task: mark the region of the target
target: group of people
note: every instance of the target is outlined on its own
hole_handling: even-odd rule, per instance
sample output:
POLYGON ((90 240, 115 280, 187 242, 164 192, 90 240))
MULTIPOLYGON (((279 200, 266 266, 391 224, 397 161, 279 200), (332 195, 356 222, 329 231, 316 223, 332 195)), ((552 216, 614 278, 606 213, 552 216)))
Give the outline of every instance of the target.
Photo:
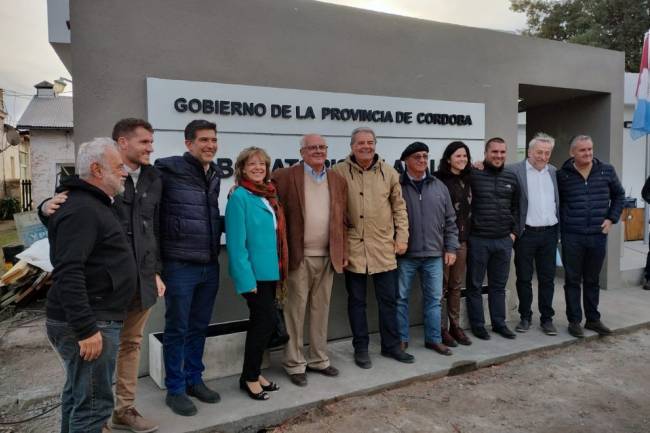
POLYGON ((262 358, 278 325, 277 303, 282 304, 288 339, 281 362, 293 385, 307 386, 307 372, 335 378, 340 373, 329 361, 327 346, 328 320, 334 273, 344 273, 355 363, 366 370, 372 367, 367 316, 367 279, 373 279, 378 308, 381 355, 407 364, 416 361, 409 352, 409 297, 414 276, 420 274, 425 347, 443 355, 452 355, 451 347, 473 343, 460 326, 461 287, 466 278, 466 297, 471 333, 477 338, 490 340, 483 314, 483 283, 486 273, 491 330, 509 339, 517 336, 506 325, 505 288, 514 246, 520 321, 514 330, 525 333, 532 323, 533 269, 538 272, 540 324, 544 333, 555 336, 552 302, 558 238, 561 234, 565 272, 565 291, 570 334, 582 338, 582 292, 587 328, 602 334, 610 333, 598 314, 599 273, 606 255, 606 234, 621 215, 624 192, 612 166, 593 158, 593 139, 581 134, 570 141, 571 158, 557 171, 549 162, 555 140, 540 133, 528 144, 528 159, 505 168, 506 142, 497 136, 486 141, 483 161, 472 163, 469 147, 458 140, 447 145, 437 172, 429 173, 429 147, 420 141, 408 145, 400 156, 405 168, 401 174, 376 153, 377 139, 372 128, 356 128, 350 136, 350 156, 328 169, 328 144, 322 136, 310 133, 300 139, 301 163, 272 172, 269 154, 258 146, 242 150, 235 163, 235 186, 229 191, 224 219, 219 210, 220 172, 213 160, 218 148, 216 124, 205 120, 192 120, 184 130, 186 153, 149 162, 153 147, 153 127, 145 120, 128 118, 117 121, 111 138, 98 138, 79 146, 76 177, 63 180, 55 196, 39 205, 39 214, 48 227, 53 267, 53 286, 48 293, 46 329, 51 343, 65 364, 66 380, 62 396, 62 432, 101 432, 112 428, 152 433, 159 427, 134 408, 142 332, 156 298, 164 295, 166 304, 163 344, 167 406, 178 415, 191 416, 198 411, 190 396, 207 403, 218 403, 221 396, 202 381, 204 343, 219 286, 220 235, 225 231, 229 273, 235 290, 244 298, 250 312, 240 386, 252 400, 267 400, 280 387, 261 373, 262 358), (308 314, 309 348, 303 352, 303 329, 308 314), (114 404, 111 378, 116 377, 114 404))

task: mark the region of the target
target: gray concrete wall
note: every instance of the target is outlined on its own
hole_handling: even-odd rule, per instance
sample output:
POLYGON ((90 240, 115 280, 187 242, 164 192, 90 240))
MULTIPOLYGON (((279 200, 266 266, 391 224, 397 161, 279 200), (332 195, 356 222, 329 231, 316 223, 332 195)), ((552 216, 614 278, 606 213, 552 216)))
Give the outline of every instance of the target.
MULTIPOLYGON (((96 0, 92 2, 71 0, 72 46, 72 73, 75 84, 74 100, 75 134, 78 142, 108 133, 116 119, 127 116, 146 117, 145 80, 147 76, 165 78, 364 94, 485 103, 486 109, 486 136, 503 136, 507 140, 511 157, 516 154, 518 87, 521 83, 596 91, 611 95, 606 104, 610 120, 601 133, 611 148, 607 155, 620 169, 620 157, 623 79, 623 53, 513 35, 506 33, 419 20, 304 0, 269 1, 265 0, 190 0, 181 2, 174 0, 96 0)), ((246 315, 245 305, 235 297, 228 281, 226 268, 222 266, 222 288, 215 311, 219 321, 246 315)), ((335 338, 349 334, 345 310, 345 291, 339 281, 334 290, 330 336, 335 338)), ((150 330, 162 328, 162 305, 158 305, 149 326, 150 330)))
MULTIPOLYGON (((558 168, 569 158, 569 141, 575 134, 587 134, 592 136, 594 143, 594 156, 602 160, 614 164, 620 177, 622 166, 622 116, 612 120, 612 94, 597 94, 539 107, 527 111, 527 136, 529 141, 537 131, 547 132, 557 139, 551 162, 558 168), (610 140, 614 129, 621 132, 616 141, 610 140)), ((608 236, 608 254, 601 278, 602 287, 620 287, 622 283, 620 273, 620 261, 621 239, 623 228, 622 224, 617 224, 608 236)), ((622 100, 617 111, 622 115, 622 100)))

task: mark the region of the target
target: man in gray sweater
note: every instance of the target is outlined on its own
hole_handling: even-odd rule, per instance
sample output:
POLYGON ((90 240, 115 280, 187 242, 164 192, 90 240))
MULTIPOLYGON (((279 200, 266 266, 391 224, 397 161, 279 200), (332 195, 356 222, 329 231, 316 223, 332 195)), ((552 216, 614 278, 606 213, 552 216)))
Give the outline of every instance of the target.
POLYGON ((407 207, 409 223, 409 242, 407 252, 398 259, 399 292, 397 306, 398 331, 403 349, 408 345, 409 335, 409 309, 408 301, 412 280, 416 273, 420 271, 423 296, 423 308, 425 339, 425 347, 444 355, 452 355, 451 350, 442 343, 441 328, 441 303, 444 265, 454 265, 458 245, 458 229, 455 223, 456 216, 448 190, 444 183, 431 175, 428 170, 429 163, 428 146, 420 142, 413 142, 403 152, 400 159, 405 162, 406 170, 401 176, 402 193, 407 207))

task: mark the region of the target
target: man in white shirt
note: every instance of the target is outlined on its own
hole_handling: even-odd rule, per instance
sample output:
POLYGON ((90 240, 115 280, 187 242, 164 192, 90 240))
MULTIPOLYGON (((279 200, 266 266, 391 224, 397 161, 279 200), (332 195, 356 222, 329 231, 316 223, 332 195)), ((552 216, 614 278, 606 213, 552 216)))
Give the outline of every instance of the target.
POLYGON ((507 167, 517 175, 520 186, 520 224, 521 230, 514 245, 515 253, 516 285, 519 302, 520 321, 515 330, 522 333, 529 330, 532 319, 532 302, 533 298, 532 283, 533 272, 536 268, 538 279, 538 301, 541 329, 546 335, 557 335, 557 331, 552 322, 554 312, 552 305, 554 290, 555 262, 558 233, 559 197, 556 176, 556 168, 548 163, 554 146, 554 139, 548 135, 539 132, 529 143, 527 159, 507 167))

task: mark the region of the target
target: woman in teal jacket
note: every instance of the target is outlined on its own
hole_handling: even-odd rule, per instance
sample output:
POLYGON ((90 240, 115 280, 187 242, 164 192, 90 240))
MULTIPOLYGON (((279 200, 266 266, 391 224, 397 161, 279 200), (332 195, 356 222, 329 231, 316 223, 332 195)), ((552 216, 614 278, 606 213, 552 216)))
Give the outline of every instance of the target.
POLYGON ((265 400, 269 398, 268 391, 277 391, 279 387, 262 376, 261 371, 262 358, 276 324, 277 317, 274 304, 277 284, 286 277, 287 252, 284 215, 278 203, 276 191, 270 181, 270 158, 262 148, 250 147, 240 152, 235 165, 235 176, 238 187, 231 194, 226 209, 226 239, 229 262, 229 271, 237 292, 245 298, 250 311, 249 324, 245 346, 243 369, 240 379, 240 388, 246 391, 251 398, 258 400, 265 400))

